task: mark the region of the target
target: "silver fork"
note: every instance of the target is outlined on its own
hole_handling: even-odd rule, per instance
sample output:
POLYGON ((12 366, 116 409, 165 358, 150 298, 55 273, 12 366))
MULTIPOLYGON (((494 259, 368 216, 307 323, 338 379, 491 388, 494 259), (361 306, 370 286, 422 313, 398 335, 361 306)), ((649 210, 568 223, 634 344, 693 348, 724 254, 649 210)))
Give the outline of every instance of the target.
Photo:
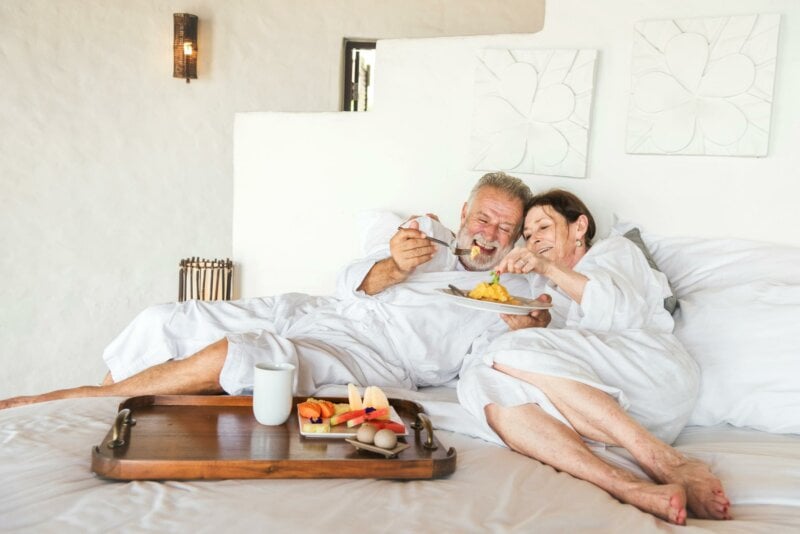
POLYGON ((427 237, 429 240, 447 247, 454 255, 458 256, 463 255, 467 255, 471 254, 471 248, 457 248, 455 238, 451 243, 447 243, 441 240, 431 237, 427 237))
MULTIPOLYGON (((451 252, 453 254, 457 256, 463 255, 467 255, 471 254, 471 248, 457 248, 455 238, 449 243, 439 239, 433 237, 427 236, 427 239, 431 241, 444 246, 448 248, 451 252)), ((399 225, 398 229, 399 231, 405 228, 399 225)))
POLYGON ((464 291, 457 287, 452 284, 448 284, 448 286, 453 292, 455 294, 462 297, 467 297, 468 299, 468 294, 464 291))

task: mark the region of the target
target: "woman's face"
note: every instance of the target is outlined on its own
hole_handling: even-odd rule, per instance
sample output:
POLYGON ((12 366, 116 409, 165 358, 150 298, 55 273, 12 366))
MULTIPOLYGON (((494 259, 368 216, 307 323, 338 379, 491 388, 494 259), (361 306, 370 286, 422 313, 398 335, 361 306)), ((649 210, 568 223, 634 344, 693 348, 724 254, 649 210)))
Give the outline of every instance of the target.
POLYGON ((577 246, 576 241, 583 238, 586 225, 586 218, 582 215, 574 223, 568 223, 566 219, 550 206, 535 206, 529 210, 524 221, 523 234, 527 249, 533 253, 544 257, 561 266, 572 268, 584 254, 585 248, 577 246))

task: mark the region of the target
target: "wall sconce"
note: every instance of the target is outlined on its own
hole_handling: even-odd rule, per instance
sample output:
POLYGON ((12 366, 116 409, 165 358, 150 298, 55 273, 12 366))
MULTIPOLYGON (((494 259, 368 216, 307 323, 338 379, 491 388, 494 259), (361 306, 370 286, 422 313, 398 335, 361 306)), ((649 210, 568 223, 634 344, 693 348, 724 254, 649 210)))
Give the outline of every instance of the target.
POLYGON ((194 15, 182 13, 173 14, 174 22, 173 61, 173 77, 178 78, 185 78, 187 84, 192 79, 197 79, 197 59, 198 47, 197 43, 198 27, 198 17, 194 15))

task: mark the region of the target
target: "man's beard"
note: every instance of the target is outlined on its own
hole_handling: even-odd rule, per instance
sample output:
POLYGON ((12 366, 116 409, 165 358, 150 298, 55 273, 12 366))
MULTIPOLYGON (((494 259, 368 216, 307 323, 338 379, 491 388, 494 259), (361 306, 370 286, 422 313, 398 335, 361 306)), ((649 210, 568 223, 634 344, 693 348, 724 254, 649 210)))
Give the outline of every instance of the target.
POLYGON ((472 235, 467 233, 466 227, 462 227, 457 236, 457 246, 460 248, 471 248, 473 245, 473 241, 486 248, 494 248, 493 254, 487 256, 482 252, 473 258, 470 254, 460 256, 460 260, 464 266, 468 271, 483 271, 493 269, 506 254, 511 251, 513 247, 513 242, 503 248, 498 241, 485 241, 480 233, 472 235))

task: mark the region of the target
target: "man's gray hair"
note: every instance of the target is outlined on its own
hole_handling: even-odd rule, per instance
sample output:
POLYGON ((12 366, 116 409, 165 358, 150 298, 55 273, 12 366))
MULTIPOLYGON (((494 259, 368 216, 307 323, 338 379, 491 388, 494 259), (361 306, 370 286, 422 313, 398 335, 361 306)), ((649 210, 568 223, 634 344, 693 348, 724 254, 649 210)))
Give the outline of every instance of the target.
POLYGON ((520 179, 509 175, 503 172, 494 172, 483 175, 473 188, 467 202, 470 207, 479 190, 485 187, 493 187, 506 193, 513 198, 519 199, 524 209, 528 202, 533 196, 531 189, 520 179))

